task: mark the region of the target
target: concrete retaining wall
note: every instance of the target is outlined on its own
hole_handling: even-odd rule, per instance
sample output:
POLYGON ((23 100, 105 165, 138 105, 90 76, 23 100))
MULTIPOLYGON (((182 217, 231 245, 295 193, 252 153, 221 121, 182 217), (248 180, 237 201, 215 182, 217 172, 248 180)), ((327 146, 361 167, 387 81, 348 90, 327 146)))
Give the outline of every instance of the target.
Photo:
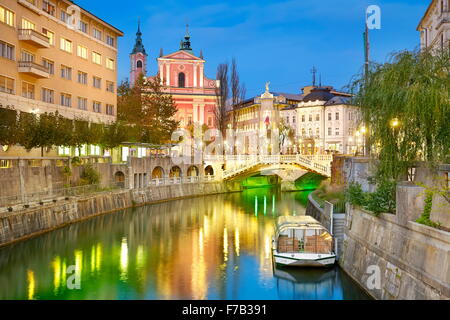
POLYGON ((6 245, 16 241, 28 238, 66 225, 102 214, 140 205, 149 204, 154 202, 170 200, 187 197, 199 196, 229 192, 240 191, 242 187, 237 183, 206 182, 202 183, 197 183, 178 185, 156 186, 143 189, 133 190, 121 190, 96 194, 88 197, 78 198, 72 198, 54 203, 22 211, 7 213, 0 214, 0 246, 6 245))
POLYGON ((347 212, 348 219, 345 228, 344 248, 340 261, 341 267, 372 295, 375 299, 450 299, 450 233, 409 221, 405 222, 394 215, 386 214, 376 217, 360 209, 352 208, 348 205, 347 212), (368 279, 373 273, 370 266, 375 266, 380 272, 380 287, 373 289, 369 287, 374 278, 368 279))

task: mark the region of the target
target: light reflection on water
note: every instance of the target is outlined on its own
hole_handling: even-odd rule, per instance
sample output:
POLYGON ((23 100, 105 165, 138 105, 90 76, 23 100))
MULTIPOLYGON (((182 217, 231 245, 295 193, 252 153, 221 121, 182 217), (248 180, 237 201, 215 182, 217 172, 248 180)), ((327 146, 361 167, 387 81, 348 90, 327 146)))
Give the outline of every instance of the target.
POLYGON ((251 189, 238 193, 174 201, 128 210, 99 217, 58 230, 24 242, 0 249, 0 299, 363 299, 368 298, 350 279, 337 268, 327 270, 273 269, 271 253, 271 245, 276 215, 304 214, 307 192, 281 193, 278 189, 264 189, 251 189), (66 284, 71 274, 65 273, 70 266, 74 266, 75 274, 81 277, 81 290, 69 290, 66 284))

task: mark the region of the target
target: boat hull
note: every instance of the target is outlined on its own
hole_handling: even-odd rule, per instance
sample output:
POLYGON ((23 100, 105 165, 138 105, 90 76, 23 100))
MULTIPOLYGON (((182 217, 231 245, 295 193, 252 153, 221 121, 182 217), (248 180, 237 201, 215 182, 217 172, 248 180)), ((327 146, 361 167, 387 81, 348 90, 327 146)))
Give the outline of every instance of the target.
POLYGON ((275 251, 273 253, 274 262, 279 265, 287 266, 306 267, 324 267, 333 266, 336 261, 336 256, 333 254, 313 254, 291 253, 279 253, 275 251))

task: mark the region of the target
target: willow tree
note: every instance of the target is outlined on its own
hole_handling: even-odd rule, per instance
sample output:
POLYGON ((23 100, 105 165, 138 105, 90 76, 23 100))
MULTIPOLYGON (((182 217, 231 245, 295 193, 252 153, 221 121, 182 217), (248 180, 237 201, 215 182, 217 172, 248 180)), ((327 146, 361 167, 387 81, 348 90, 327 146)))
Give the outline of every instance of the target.
POLYGON ((450 145, 450 59, 448 51, 432 54, 427 51, 404 51, 392 54, 388 62, 384 64, 372 65, 367 75, 359 74, 350 86, 355 95, 353 103, 361 108, 364 122, 368 130, 367 141, 379 160, 378 173, 381 177, 397 180, 406 173, 407 168, 415 161, 425 161, 431 164, 448 161, 450 145))

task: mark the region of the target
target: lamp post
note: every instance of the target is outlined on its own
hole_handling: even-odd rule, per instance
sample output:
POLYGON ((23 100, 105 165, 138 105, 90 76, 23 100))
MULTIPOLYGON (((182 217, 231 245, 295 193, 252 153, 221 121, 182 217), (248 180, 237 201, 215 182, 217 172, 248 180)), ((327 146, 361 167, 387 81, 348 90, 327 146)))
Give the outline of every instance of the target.
POLYGON ((366 156, 366 134, 367 130, 365 126, 362 126, 360 129, 360 131, 363 136, 363 156, 366 156))

